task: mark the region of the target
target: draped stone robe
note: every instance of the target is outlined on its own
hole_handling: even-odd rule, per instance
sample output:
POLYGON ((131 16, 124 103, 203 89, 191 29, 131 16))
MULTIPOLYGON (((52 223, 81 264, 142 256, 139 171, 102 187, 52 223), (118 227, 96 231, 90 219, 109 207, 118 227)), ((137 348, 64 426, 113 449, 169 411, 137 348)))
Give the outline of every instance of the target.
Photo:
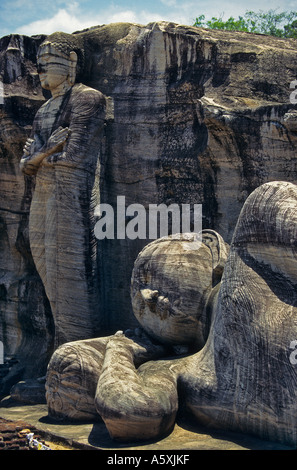
POLYGON ((103 135, 105 111, 105 98, 100 92, 80 84, 76 84, 63 96, 51 99, 44 104, 37 113, 33 124, 32 137, 35 141, 35 151, 41 148, 53 132, 60 127, 69 127, 71 132, 62 152, 53 155, 54 164, 49 164, 45 158, 37 171, 35 192, 31 203, 29 229, 31 251, 38 272, 43 282, 50 303, 55 324, 55 347, 69 341, 91 337, 98 332, 100 325, 98 298, 98 282, 96 274, 96 241, 94 237, 94 209, 98 202, 99 188, 100 154, 103 135))

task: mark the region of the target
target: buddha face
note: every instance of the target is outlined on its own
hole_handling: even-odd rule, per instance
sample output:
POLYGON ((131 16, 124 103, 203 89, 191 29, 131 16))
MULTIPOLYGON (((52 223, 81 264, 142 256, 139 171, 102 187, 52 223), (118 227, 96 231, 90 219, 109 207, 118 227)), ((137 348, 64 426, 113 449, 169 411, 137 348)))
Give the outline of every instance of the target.
POLYGON ((72 86, 75 80, 75 73, 77 58, 75 51, 70 53, 69 57, 60 53, 60 52, 51 47, 47 47, 45 48, 41 48, 37 59, 38 69, 41 85, 43 88, 52 92, 60 88, 65 84, 72 86))
POLYGON ((206 304, 212 290, 212 255, 210 250, 204 243, 197 245, 197 249, 189 248, 189 242, 166 239, 149 244, 140 254, 135 264, 132 279, 131 294, 134 314, 144 329, 152 336, 163 343, 175 345, 182 345, 196 343, 200 348, 205 344, 204 332, 208 322, 206 315, 206 304))

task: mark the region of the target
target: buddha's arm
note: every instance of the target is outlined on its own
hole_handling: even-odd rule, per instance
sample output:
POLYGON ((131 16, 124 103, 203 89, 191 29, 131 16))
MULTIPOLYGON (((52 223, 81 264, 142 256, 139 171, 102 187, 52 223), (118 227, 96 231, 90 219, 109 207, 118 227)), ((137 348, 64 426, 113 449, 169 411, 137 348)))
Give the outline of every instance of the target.
POLYGON ((134 365, 135 349, 132 342, 126 337, 114 335, 109 341, 106 348, 102 371, 98 382, 95 400, 96 409, 104 421, 112 438, 119 440, 139 440, 156 438, 166 434, 171 431, 174 425, 178 404, 176 376, 170 367, 170 361, 160 361, 164 364, 159 368, 156 361, 145 363, 140 374, 134 365))
MULTIPOLYGON (((70 131, 70 135, 62 152, 54 158, 56 166, 63 165, 74 167, 82 164, 84 165, 96 155, 98 155, 105 119, 105 99, 101 93, 94 90, 87 89, 89 91, 81 91, 73 97, 71 105, 71 117, 69 125, 70 131)), ((51 161, 51 157, 47 160, 51 161)))
POLYGON ((42 161, 46 158, 52 155, 62 151, 70 132, 68 128, 64 128, 60 127, 55 131, 53 133, 45 144, 41 145, 37 138, 29 138, 26 142, 23 151, 24 153, 20 163, 20 167, 23 172, 27 174, 35 174, 42 161))

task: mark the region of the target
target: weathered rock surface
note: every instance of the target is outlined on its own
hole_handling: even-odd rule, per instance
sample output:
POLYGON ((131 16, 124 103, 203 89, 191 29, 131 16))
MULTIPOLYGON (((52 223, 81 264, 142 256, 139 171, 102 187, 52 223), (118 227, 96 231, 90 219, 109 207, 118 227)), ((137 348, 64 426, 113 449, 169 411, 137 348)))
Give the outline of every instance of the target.
POLYGON ((291 344, 297 336, 296 321, 297 306, 296 229, 297 185, 289 183, 273 182, 261 186, 250 195, 243 207, 235 230, 223 276, 213 325, 206 346, 186 363, 181 366, 182 375, 181 382, 182 395, 187 405, 196 418, 210 426, 254 434, 260 437, 283 442, 296 447, 297 441, 296 415, 297 369, 291 355, 291 344))
MULTIPOLYGON (((296 177, 296 152, 297 118, 295 107, 289 101, 291 81, 296 80, 296 41, 242 33, 212 31, 160 22, 144 26, 132 24, 117 24, 102 26, 78 33, 85 41, 86 65, 83 82, 112 98, 113 115, 106 125, 105 157, 102 163, 101 182, 101 200, 115 206, 118 194, 126 197, 126 205, 136 202, 147 207, 151 203, 203 203, 204 227, 214 229, 230 242, 240 210, 247 196, 259 185, 271 180, 294 181, 296 177)), ((21 360, 20 375, 42 374, 51 351, 53 327, 50 309, 31 257, 28 241, 28 212, 34 186, 34 177, 23 177, 18 167, 23 145, 29 134, 35 113, 44 100, 36 71, 36 51, 44 36, 26 37, 15 35, 0 40, 1 79, 4 86, 4 104, 0 104, 1 122, 0 152, 1 180, 1 313, 0 338, 4 343, 6 356, 18 355, 21 360)), ((105 330, 113 332, 136 324, 131 308, 129 286, 134 261, 147 240, 124 239, 99 241, 100 256, 98 271, 100 276, 101 308, 104 312, 105 330)))
MULTIPOLYGON (((51 358, 47 373, 46 384, 46 393, 45 393, 49 416, 61 422, 66 419, 70 419, 77 422, 89 419, 97 421, 99 417, 95 402, 95 397, 99 378, 103 368, 108 369, 108 363, 105 359, 106 347, 109 342, 115 336, 124 337, 123 332, 118 331, 114 336, 102 337, 72 342, 60 346, 53 354, 51 358)), ((157 359, 169 354, 169 350, 164 345, 155 343, 142 331, 137 329, 135 334, 133 330, 125 338, 130 348, 133 353, 133 360, 137 367, 148 360, 157 359)), ((117 390, 114 386, 114 378, 110 377, 112 384, 112 389, 117 390)), ((108 394, 108 387, 106 388, 108 394)))
POLYGON ((211 322, 211 314, 212 306, 216 300, 221 278, 228 253, 228 246, 219 234, 210 230, 205 230, 198 234, 179 234, 168 237, 163 237, 147 245, 139 254, 135 262, 131 282, 131 300, 134 313, 140 324, 151 337, 163 344, 181 346, 187 345, 201 350, 207 339, 211 322))
MULTIPOLYGON (((186 234, 161 238, 147 245, 141 252, 135 261, 132 279, 132 301, 133 311, 143 328, 118 333, 113 336, 95 338, 67 343, 59 347, 52 356, 47 370, 46 389, 46 397, 50 416, 59 420, 68 419, 83 420, 87 418, 98 419, 98 413, 105 416, 104 410, 107 409, 106 419, 110 419, 108 411, 118 400, 119 395, 133 407, 139 399, 140 415, 140 423, 143 429, 142 435, 149 431, 154 436, 158 427, 162 433, 163 423, 168 424, 162 408, 155 410, 154 423, 144 424, 141 406, 143 399, 138 397, 137 388, 132 386, 133 378, 138 383, 136 368, 145 362, 170 356, 187 354, 202 348, 207 340, 224 266, 229 248, 215 231, 205 230, 200 234, 186 234), (128 383, 129 393, 120 394, 119 389, 120 383, 125 391, 128 383), (114 364, 118 364, 118 374, 114 364)), ((151 377, 146 383, 146 396, 152 396, 148 404, 149 408, 153 408, 156 383, 151 373, 151 377)), ((127 428, 127 410, 124 405, 126 417, 120 420, 123 427, 127 428)), ((168 384, 166 380, 158 385, 166 391, 168 384)), ((135 423, 136 431, 135 439, 139 438, 139 429, 135 423)), ((169 427, 175 423, 170 417, 169 427)), ((177 401, 174 406, 177 411, 177 401)))
MULTIPOLYGON (((219 289, 217 300, 211 307, 212 313, 209 334, 204 346, 196 353, 179 357, 166 357, 165 349, 163 359, 146 361, 138 367, 135 358, 139 355, 140 343, 122 334, 116 334, 108 338, 98 338, 97 343, 104 351, 104 359, 95 365, 99 376, 94 399, 96 410, 103 419, 112 438, 120 440, 142 440, 161 437, 172 431, 179 407, 189 410, 198 422, 212 428, 245 433, 294 447, 297 443, 296 406, 297 381, 296 352, 292 355, 292 346, 296 347, 297 330, 296 325, 297 302, 296 231, 297 186, 287 182, 271 182, 261 186, 249 196, 242 209, 234 234, 219 289)), ((64 385, 64 411, 74 396, 79 409, 75 384, 84 378, 82 367, 87 371, 88 367, 82 362, 75 375, 68 375, 68 366, 55 371, 56 361, 50 362, 47 383, 47 396, 52 396, 58 381, 53 380, 54 372, 60 374, 59 383, 64 385)), ((175 275, 167 258, 168 271, 165 267, 166 263, 156 263, 160 254, 156 249, 152 255, 153 261, 147 271, 147 277, 157 285, 158 274, 161 287, 175 275)), ((78 362, 84 341, 72 345, 73 365, 78 362)), ((153 321, 147 326, 162 342, 159 324, 153 321)), ((66 345, 56 352, 62 362, 65 357, 69 363, 66 345)), ((183 278, 188 272, 187 257, 184 253, 184 264, 180 263, 183 278)), ((188 289, 181 280, 180 295, 188 289)), ((198 273, 203 267, 203 260, 195 266, 198 273)), ((201 295, 208 296, 201 283, 201 295)), ((171 248, 176 255, 175 239, 171 248)), ((171 296, 169 304, 173 307, 175 301, 171 296)), ((200 300, 193 294, 193 303, 200 300)), ((59 408, 60 403, 57 399, 54 405, 59 408)), ((164 332, 164 343, 169 342, 164 332)), ((151 311, 149 315, 153 317, 157 312, 151 311)), ((166 256, 168 249, 165 243, 164 250, 166 256)), ((144 251, 144 264, 148 263, 144 251)), ((141 254, 136 263, 141 264, 141 254)), ((136 286, 141 293, 141 283, 136 286)))
POLYGON ((48 37, 39 48, 37 62, 40 80, 43 88, 50 91, 52 96, 36 113, 30 137, 25 144, 20 166, 25 175, 35 175, 35 187, 30 207, 29 226, 29 242, 34 263, 42 282, 49 301, 54 322, 54 349, 66 342, 95 336, 100 333, 100 314, 98 293, 99 287, 97 272, 97 242, 94 231, 95 221, 95 209, 99 203, 99 188, 100 164, 106 112, 106 100, 101 92, 79 82, 83 53, 83 45, 70 34, 57 33, 48 37))

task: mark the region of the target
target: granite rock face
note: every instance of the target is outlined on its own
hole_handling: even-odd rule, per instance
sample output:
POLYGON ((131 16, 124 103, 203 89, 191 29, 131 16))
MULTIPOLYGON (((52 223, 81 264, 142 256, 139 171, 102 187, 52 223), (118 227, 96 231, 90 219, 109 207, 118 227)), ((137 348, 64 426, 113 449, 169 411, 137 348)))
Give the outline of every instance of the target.
POLYGON ((78 82, 83 58, 83 47, 73 34, 57 33, 48 37, 39 47, 37 64, 42 87, 50 92, 52 96, 36 113, 31 134, 24 147, 20 166, 25 175, 35 175, 35 187, 30 207, 29 226, 29 241, 34 264, 41 279, 50 305, 55 327, 54 348, 66 342, 94 336, 100 333, 100 321, 98 291, 97 260, 97 240, 94 233, 95 211, 99 203, 99 182, 101 153, 105 122, 106 100, 101 92, 78 82))
POLYGON ((276 441, 285 442, 295 448, 297 441, 296 416, 296 361, 291 349, 295 347, 296 329, 296 222, 297 186, 286 182, 272 182, 260 186, 248 197, 239 216, 225 267, 212 328, 205 347, 181 367, 185 372, 181 381, 186 404, 199 421, 221 429, 231 429, 276 441))
MULTIPOLYGON (((131 284, 131 296, 133 311, 142 328, 126 330, 125 334, 119 331, 114 335, 70 342, 57 348, 52 356, 48 367, 46 379, 46 398, 50 417, 60 420, 67 419, 83 420, 87 418, 98 419, 98 413, 110 421, 110 412, 120 395, 125 418, 121 419, 123 427, 122 434, 127 426, 127 417, 134 406, 138 409, 140 430, 137 425, 134 438, 144 437, 148 431, 152 436, 159 433, 156 429, 162 429, 167 420, 163 413, 162 406, 154 410, 154 397, 158 383, 152 374, 145 386, 145 394, 140 389, 142 383, 133 365, 138 368, 143 363, 166 357, 177 357, 201 349, 205 344, 209 334, 214 309, 217 301, 220 283, 229 248, 215 231, 205 230, 200 234, 177 234, 152 241, 142 250, 135 261, 131 284), (145 413, 151 420, 150 409, 154 413, 153 424, 142 421, 145 413), (148 397, 148 411, 144 413, 142 404, 146 401, 144 396, 148 397)), ((159 382, 164 394, 172 381, 159 382)), ((170 418, 169 425, 173 425, 175 421, 170 418)), ((165 413, 167 416, 171 408, 170 406, 165 413)), ((176 401, 173 408, 177 410, 176 401)), ((131 413, 135 418, 135 410, 131 413)))
MULTIPOLYGON (((261 184, 271 180, 296 181, 297 112, 290 102, 290 83, 296 79, 296 41, 242 33, 213 31, 160 22, 145 26, 133 24, 115 24, 96 27, 79 33, 85 44, 86 65, 82 81, 110 98, 110 113, 106 120, 104 157, 101 163, 101 201, 116 206, 118 196, 125 196, 126 205, 137 203, 146 206, 156 203, 203 204, 203 226, 217 231, 226 241, 230 243, 239 213, 248 195, 261 184)), ((4 91, 4 103, 0 104, 1 122, 0 153, 1 177, 1 279, 0 283, 1 303, 0 339, 4 342, 7 357, 17 355, 20 361, 20 374, 29 376, 43 371, 52 349, 53 325, 50 309, 30 253, 28 238, 28 213, 34 187, 34 177, 24 177, 19 170, 22 148, 30 132, 35 113, 44 101, 36 69, 37 48, 45 36, 25 37, 16 35, 2 38, 0 42, 1 79, 4 91)), ((98 267, 101 293, 100 310, 104 312, 104 331, 111 332, 135 325, 130 299, 130 280, 134 262, 139 252, 149 240, 132 240, 125 238, 97 242, 100 255, 98 267)))
MULTIPOLYGON (((0 105, 1 121, 1 135, 0 139, 1 157, 1 204, 1 236, 1 339, 4 344, 5 358, 11 358, 19 347, 22 356, 26 358, 27 371, 30 376, 36 366, 36 373, 41 373, 44 367, 44 362, 48 359, 53 327, 49 305, 30 253, 28 234, 28 221, 30 204, 35 181, 28 177, 24 178, 19 169, 20 157, 23 145, 29 133, 36 112, 44 101, 35 65, 37 50, 44 36, 36 37, 32 39, 20 36, 14 36, 1 38, 1 75, 3 98, 0 105)), ((19 371, 21 376, 24 363, 19 371)))
MULTIPOLYGON (((297 185, 277 181, 261 185, 247 199, 240 214, 227 257, 221 256, 220 263, 224 270, 221 280, 214 288, 210 288, 212 263, 202 245, 201 256, 194 250, 189 250, 189 243, 194 248, 198 241, 178 240, 173 236, 147 245, 136 260, 132 294, 133 299, 143 297, 143 284, 147 285, 143 301, 133 302, 134 312, 144 326, 144 332, 133 335, 121 332, 108 337, 65 344, 56 350, 49 363, 46 384, 49 414, 56 419, 71 418, 84 419, 87 413, 95 417, 94 407, 104 421, 112 439, 129 441, 161 438, 172 431, 177 413, 187 409, 198 422, 213 428, 250 434, 296 448, 297 439, 296 416, 296 306, 296 223, 297 185), (200 315, 196 320, 199 351, 193 353, 169 348, 177 341, 184 345, 192 336, 191 324, 195 315, 194 306, 198 306, 200 315), (168 293, 165 305, 164 286, 174 286, 168 293), (188 294, 192 289, 192 307, 187 306, 188 294), (181 273, 177 284, 176 277, 177 269, 181 273), (182 316, 184 331, 178 322, 182 316), (172 258, 180 261, 172 264, 172 258), (155 295, 148 296, 148 290, 155 295), (201 305, 202 298, 206 308, 201 305), (210 328, 204 328, 210 322, 210 328)), ((214 254, 215 243, 211 243, 214 254)))

